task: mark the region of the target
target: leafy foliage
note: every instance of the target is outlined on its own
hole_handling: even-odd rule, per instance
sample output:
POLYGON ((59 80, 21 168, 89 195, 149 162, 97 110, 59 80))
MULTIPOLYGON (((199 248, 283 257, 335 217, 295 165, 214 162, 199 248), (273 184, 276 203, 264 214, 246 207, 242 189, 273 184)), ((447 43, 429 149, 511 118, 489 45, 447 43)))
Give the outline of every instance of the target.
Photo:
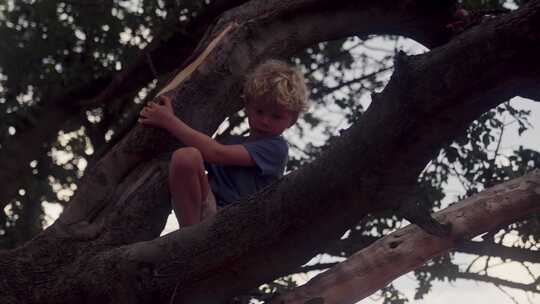
MULTIPOLYGON (((163 39, 176 31, 182 31, 190 20, 195 20, 208 1, 74 1, 23 0, 0 2, 0 35, 4 40, 0 47, 0 150, 22 133, 48 127, 35 125, 43 110, 55 106, 54 98, 80 85, 99 78, 108 79, 131 64, 144 47, 156 39, 163 39)), ((45 222, 42 202, 66 205, 86 168, 115 142, 123 131, 131 127, 153 84, 137 92, 128 94, 124 98, 74 112, 59 130, 52 130, 54 140, 43 143, 37 158, 28 164, 29 174, 21 177, 17 196, 0 203, 0 248, 12 248, 26 241, 41 230, 45 222)), ((311 109, 288 133, 293 151, 287 170, 293 170, 311 161, 326 149, 343 128, 362 119, 362 114, 369 105, 371 93, 382 90, 392 70, 395 53, 405 48, 401 37, 362 37, 327 42, 312 46, 290 60, 305 73, 310 91, 311 109)), ((425 169, 418 180, 418 202, 427 208, 442 208, 448 201, 447 187, 457 182, 464 189, 457 199, 476 193, 499 182, 513 178, 540 166, 540 153, 523 147, 511 152, 501 150, 501 139, 510 125, 517 125, 519 135, 530 127, 527 118, 529 113, 508 102, 485 114, 472 124, 463 136, 444 147, 425 169)), ((328 248, 327 253, 333 256, 346 257, 380 237, 404 225, 403 219, 390 212, 366 217, 332 248, 328 248)), ((430 291, 433 280, 455 280, 455 273, 463 270, 454 262, 454 255, 450 254, 433 260, 414 274, 419 284, 415 298, 420 298, 430 291)), ((531 215, 529 219, 501 228, 500 232, 489 235, 490 241, 502 243, 506 234, 517 233, 524 249, 540 240, 540 215, 531 215)), ((274 293, 296 286, 293 276, 263 286, 255 294, 237 298, 238 303, 247 303, 252 298, 266 299, 274 293)), ((465 8, 473 10, 506 8, 509 1, 493 0, 460 0, 465 8)), ((229 126, 220 136, 246 131, 245 115, 240 112, 228 120, 229 126)), ((385 303, 403 303, 407 301, 401 293, 391 285, 381 291, 385 303)), ((526 1, 513 1, 516 6, 526 1)))
MULTIPOLYGON (((157 35, 164 36, 180 29, 192 19, 205 4, 198 1, 70 1, 29 0, 25 1, 5 1, 0 4, 0 34, 3 39, 0 51, 0 151, 24 134, 46 126, 35 125, 45 110, 58 107, 71 112, 71 104, 57 104, 54 99, 75 88, 98 79, 110 79, 113 74, 130 65, 143 48, 157 35)), ((115 137, 134 124, 136 116, 148 89, 142 88, 138 95, 129 94, 120 100, 111 100, 106 104, 76 111, 62 126, 61 130, 51 130, 53 141, 42 143, 40 151, 33 152, 36 158, 28 165, 25 176, 18 176, 20 190, 13 191, 26 194, 1 202, 0 233, 3 237, 0 247, 6 248, 13 247, 27 240, 41 230, 45 219, 40 202, 44 201, 63 204, 67 202, 86 166, 90 163, 108 147, 115 137), (31 221, 33 229, 23 229, 31 221), (39 207, 34 207, 32 202, 36 202, 39 207)), ((82 102, 74 98, 71 103, 82 102)))

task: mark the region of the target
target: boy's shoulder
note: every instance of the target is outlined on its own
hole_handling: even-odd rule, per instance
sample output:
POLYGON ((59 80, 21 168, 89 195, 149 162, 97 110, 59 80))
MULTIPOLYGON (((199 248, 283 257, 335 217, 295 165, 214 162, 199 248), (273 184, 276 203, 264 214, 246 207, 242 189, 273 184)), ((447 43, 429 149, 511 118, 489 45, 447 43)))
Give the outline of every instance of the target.
POLYGON ((223 144, 263 144, 267 143, 273 145, 277 145, 281 146, 288 147, 288 144, 285 138, 281 135, 279 135, 268 137, 263 138, 251 141, 248 141, 248 137, 247 136, 237 135, 229 135, 223 140, 223 144))
POLYGON ((252 141, 244 141, 242 144, 254 159, 257 158, 263 158, 266 160, 273 160, 274 162, 281 163, 287 160, 288 154, 288 146, 287 142, 283 137, 279 135, 260 139, 252 141))
POLYGON ((267 137, 251 141, 245 136, 230 136, 224 144, 242 144, 257 164, 258 165, 264 162, 268 162, 273 164, 273 166, 284 166, 288 158, 288 143, 282 135, 277 135, 275 136, 267 137))
POLYGON ((260 139, 253 141, 249 141, 242 143, 252 158, 256 166, 259 170, 257 171, 259 175, 277 177, 282 176, 286 166, 288 158, 288 145, 285 139, 281 136, 274 136, 260 139))

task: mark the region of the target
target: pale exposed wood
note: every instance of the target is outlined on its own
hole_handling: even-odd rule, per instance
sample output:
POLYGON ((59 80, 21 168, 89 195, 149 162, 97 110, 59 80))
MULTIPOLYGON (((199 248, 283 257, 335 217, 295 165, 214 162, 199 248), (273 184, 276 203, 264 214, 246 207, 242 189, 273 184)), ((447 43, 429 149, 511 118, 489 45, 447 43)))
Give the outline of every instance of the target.
POLYGON ((452 224, 452 232, 450 238, 441 238, 428 234, 414 225, 410 225, 386 236, 360 251, 354 254, 347 260, 318 275, 302 286, 276 299, 271 303, 303 304, 312 299, 320 298, 326 304, 338 304, 355 303, 370 295, 398 277, 420 266, 433 257, 449 251, 456 246, 459 241, 496 228, 504 224, 515 221, 529 214, 540 211, 540 170, 535 170, 527 175, 496 186, 453 205, 435 214, 435 217, 443 222, 452 224))
POLYGON ((224 30, 220 33, 213 39, 199 56, 185 68, 180 71, 156 96, 159 96, 180 86, 181 83, 195 71, 208 56, 227 34, 231 30, 238 26, 236 23, 232 23, 227 25, 224 30))

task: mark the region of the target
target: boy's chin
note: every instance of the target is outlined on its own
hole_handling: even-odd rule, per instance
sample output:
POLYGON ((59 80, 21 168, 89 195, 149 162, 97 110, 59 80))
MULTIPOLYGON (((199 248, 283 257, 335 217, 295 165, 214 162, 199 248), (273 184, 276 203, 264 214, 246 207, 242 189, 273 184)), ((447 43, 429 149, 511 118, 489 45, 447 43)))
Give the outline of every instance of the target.
POLYGON ((270 137, 274 136, 274 135, 268 132, 265 132, 254 130, 252 132, 253 137, 258 138, 263 138, 270 137))

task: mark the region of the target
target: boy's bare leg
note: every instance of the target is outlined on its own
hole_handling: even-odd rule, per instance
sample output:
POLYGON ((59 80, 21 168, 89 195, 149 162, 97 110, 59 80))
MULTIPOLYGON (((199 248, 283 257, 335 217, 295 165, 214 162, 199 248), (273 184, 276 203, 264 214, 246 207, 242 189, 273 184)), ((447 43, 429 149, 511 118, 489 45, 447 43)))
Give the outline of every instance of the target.
POLYGON ((202 205, 201 216, 201 221, 205 220, 214 216, 217 212, 217 208, 216 199, 212 191, 208 191, 208 193, 207 198, 203 201, 202 205))
POLYGON ((196 148, 190 147, 177 149, 173 154, 171 160, 169 176, 169 187, 171 194, 173 208, 177 219, 180 226, 184 227, 196 224, 201 221, 201 213, 202 203, 206 198, 208 194, 208 181, 204 171, 203 159, 201 154, 196 148))

